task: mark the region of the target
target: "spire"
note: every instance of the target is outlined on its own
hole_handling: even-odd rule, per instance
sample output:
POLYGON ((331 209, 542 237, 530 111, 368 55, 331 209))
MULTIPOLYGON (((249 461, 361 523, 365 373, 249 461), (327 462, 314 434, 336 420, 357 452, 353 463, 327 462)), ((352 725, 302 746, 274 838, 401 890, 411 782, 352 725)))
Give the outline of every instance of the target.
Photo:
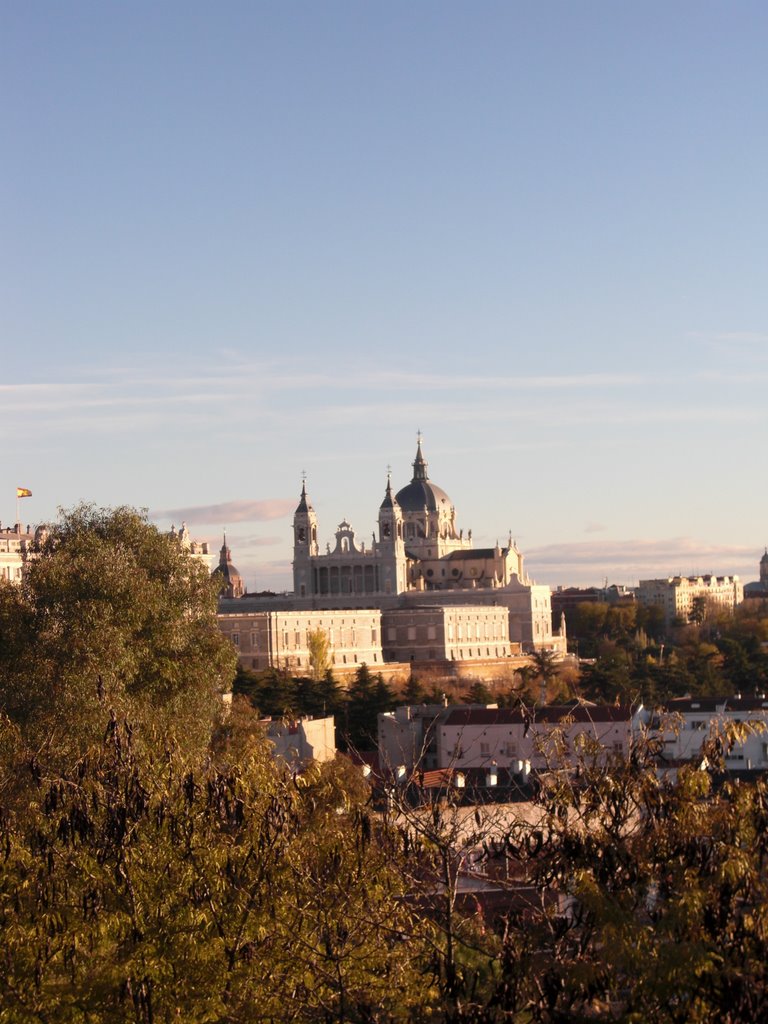
POLYGON ((423 457, 421 445, 422 441, 422 436, 421 431, 418 431, 417 438, 417 451, 415 459, 413 463, 414 475, 412 479, 412 483, 428 480, 427 468, 427 464, 423 457))
POLYGON ((226 532, 224 529, 223 536, 223 544, 220 550, 220 567, 226 566, 231 560, 231 553, 227 546, 226 537, 226 532))
POLYGON ((306 478, 303 474, 302 479, 302 487, 299 504, 297 506, 295 514, 302 513, 307 513, 311 508, 311 504, 308 499, 306 491, 306 478))
POLYGON ((231 552, 227 545, 226 538, 226 532, 224 531, 219 563, 218 567, 211 573, 212 577, 220 579, 220 596, 230 598, 239 598, 245 594, 245 587, 241 576, 236 568, 232 563, 231 552))
POLYGON ((387 483, 385 496, 380 507, 382 509, 394 508, 397 503, 397 499, 393 496, 391 486, 391 469, 388 465, 387 472, 387 483))

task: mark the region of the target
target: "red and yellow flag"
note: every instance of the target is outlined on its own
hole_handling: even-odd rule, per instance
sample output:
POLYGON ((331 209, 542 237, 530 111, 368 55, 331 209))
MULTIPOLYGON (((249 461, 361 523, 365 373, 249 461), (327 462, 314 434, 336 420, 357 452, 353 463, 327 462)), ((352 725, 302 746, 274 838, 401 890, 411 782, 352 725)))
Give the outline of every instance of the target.
POLYGON ((33 492, 29 489, 21 487, 16 487, 16 498, 31 497, 33 492))

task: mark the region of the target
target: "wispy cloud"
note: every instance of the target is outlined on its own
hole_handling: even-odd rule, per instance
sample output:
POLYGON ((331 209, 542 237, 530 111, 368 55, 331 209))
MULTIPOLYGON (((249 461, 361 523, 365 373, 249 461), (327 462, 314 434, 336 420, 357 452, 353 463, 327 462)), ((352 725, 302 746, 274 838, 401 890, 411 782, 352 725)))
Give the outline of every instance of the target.
POLYGON ((763 346, 768 345, 768 331, 731 331, 718 333, 711 336, 712 340, 720 343, 752 346, 754 345, 763 346))
POLYGON ((687 537, 678 537, 657 540, 641 539, 591 541, 544 545, 527 551, 527 563, 534 577, 549 584, 582 585, 597 582, 607 577, 610 582, 634 584, 641 578, 664 577, 681 573, 686 575, 703 573, 736 574, 747 580, 757 577, 760 552, 749 546, 713 544, 687 537))
MULTIPOLYGON (((645 375, 596 373, 591 374, 512 376, 475 376, 463 374, 426 374, 415 372, 376 371, 347 372, 343 377, 323 373, 287 374, 275 373, 269 377, 270 387, 285 390, 310 390, 319 388, 337 391, 367 388, 378 391, 394 388, 400 390, 441 391, 462 389, 476 391, 552 390, 641 386, 649 381, 645 375)), ((247 367, 242 367, 238 376, 249 375, 247 367)), ((258 377, 264 380, 264 370, 258 369, 258 377)))
POLYGON ((263 521, 284 518, 295 509, 296 499, 274 499, 259 500, 238 500, 212 505, 192 506, 153 511, 152 518, 158 520, 184 521, 196 524, 225 524, 238 522, 263 521))
MULTIPOLYGON (((332 427, 353 426, 381 417, 423 424, 426 416, 433 423, 513 424, 530 420, 548 394, 547 427, 552 430, 595 424, 604 426, 712 422, 743 424, 758 423, 764 415, 761 405, 731 396, 730 402, 660 402, 647 399, 652 385, 659 386, 655 379, 636 373, 591 373, 489 376, 395 371, 384 373, 363 367, 338 376, 323 371, 290 373, 284 364, 239 360, 221 372, 221 360, 212 361, 211 372, 194 373, 150 365, 73 369, 70 378, 61 382, 10 382, 0 385, 0 429, 13 429, 23 413, 28 434, 99 432, 111 435, 161 434, 171 427, 218 437, 239 437, 244 426, 267 420, 274 426, 294 425, 298 417, 332 427)), ((675 387, 674 378, 666 377, 665 385, 675 387)))
POLYGON ((273 546, 277 546, 285 544, 285 537, 269 536, 238 536, 236 541, 238 550, 248 550, 252 548, 273 546))
POLYGON ((688 337, 720 352, 725 352, 731 355, 741 355, 746 356, 751 360, 763 361, 768 359, 768 331, 755 331, 689 332, 688 337))
POLYGON ((601 523, 595 522, 588 522, 584 528, 584 533, 593 533, 602 532, 607 529, 606 525, 601 523))

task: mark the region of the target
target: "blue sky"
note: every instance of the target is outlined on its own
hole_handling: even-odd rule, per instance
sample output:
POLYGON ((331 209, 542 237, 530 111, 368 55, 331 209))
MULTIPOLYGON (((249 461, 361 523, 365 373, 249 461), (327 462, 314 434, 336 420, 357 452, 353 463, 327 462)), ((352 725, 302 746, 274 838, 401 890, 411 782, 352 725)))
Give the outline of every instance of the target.
POLYGON ((5 441, 3 523, 14 520, 16 485, 34 490, 21 507, 25 523, 45 520, 81 500, 146 507, 163 528, 182 518, 217 549, 223 528, 249 589, 290 586, 291 515, 304 471, 325 542, 344 516, 369 543, 390 464, 396 488, 408 482, 419 428, 432 477, 454 500, 459 522, 481 545, 515 535, 534 578, 555 586, 679 572, 737 572, 752 580, 768 536, 765 463, 768 337, 765 169, 768 165, 768 5, 756 2, 309 3, 41 3, 0 11, 0 238, 0 423, 5 441))

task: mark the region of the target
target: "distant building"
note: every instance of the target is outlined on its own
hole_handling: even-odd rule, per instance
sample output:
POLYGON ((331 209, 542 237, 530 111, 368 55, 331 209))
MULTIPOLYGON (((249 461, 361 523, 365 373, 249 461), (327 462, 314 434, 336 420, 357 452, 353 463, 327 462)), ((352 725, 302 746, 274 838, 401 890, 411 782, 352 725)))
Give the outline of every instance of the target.
POLYGON ((282 760, 291 767, 297 768, 311 761, 324 762, 333 760, 336 754, 334 717, 314 718, 310 716, 298 718, 268 718, 261 721, 267 738, 272 745, 275 757, 282 760))
POLYGON ((613 584, 605 587, 590 587, 586 588, 558 586, 552 593, 551 600, 553 630, 559 629, 563 614, 567 620, 570 613, 579 605, 586 603, 596 603, 613 605, 622 604, 633 604, 635 600, 635 594, 633 590, 620 585, 613 584))
MULTIPOLYGON (((11 528, 0 528, 0 579, 6 579, 15 582, 20 582, 27 559, 32 558, 48 536, 48 525, 39 524, 34 530, 28 525, 24 528, 21 523, 17 523, 11 528)), ((186 524, 182 522, 182 529, 177 532, 174 525, 169 534, 178 540, 182 548, 195 558, 203 561, 207 566, 209 559, 208 543, 192 540, 186 524)))
POLYGON ((514 653, 520 653, 520 644, 511 644, 508 635, 509 615, 506 607, 464 604, 451 605, 438 604, 382 610, 382 647, 385 661, 417 662, 430 661, 461 661, 508 658, 514 653))
POLYGON ((676 576, 663 579, 641 580, 636 592, 638 602, 645 606, 657 606, 663 610, 666 626, 672 625, 677 619, 689 623, 696 599, 704 599, 707 603, 732 612, 743 599, 744 592, 738 576, 725 576, 703 575, 686 577, 676 576))
POLYGON ((749 723, 752 728, 744 739, 734 743, 725 753, 725 768, 731 772, 768 772, 768 699, 764 692, 753 696, 711 697, 688 697, 672 699, 656 712, 644 711, 641 717, 648 735, 660 737, 662 744, 659 764, 672 768, 701 758, 703 744, 712 736, 723 737, 729 724, 749 723))
POLYGON ((381 644, 384 660, 455 660, 508 657, 512 651, 543 649, 566 653, 564 625, 553 634, 549 587, 535 584, 525 573, 523 556, 510 536, 506 545, 487 548, 473 548, 471 534, 457 528, 456 510, 445 491, 430 481, 419 437, 411 482, 394 494, 389 477, 378 515, 378 533, 369 545, 358 541, 348 521, 340 522, 333 542, 321 554, 317 519, 304 482, 294 517, 293 594, 280 597, 239 599, 248 603, 239 607, 236 595, 225 596, 220 603, 220 621, 257 612, 339 614, 348 619, 358 610, 379 609, 386 618, 387 639, 381 644))
POLYGON ((381 610, 374 609, 309 610, 302 608, 263 610, 266 599, 245 597, 238 600, 225 600, 220 602, 218 619, 220 628, 237 649, 240 664, 245 668, 259 671, 268 668, 281 668, 300 675, 308 675, 310 671, 310 634, 318 629, 324 632, 329 644, 329 668, 343 670, 353 670, 365 663, 372 668, 380 667, 383 661, 381 642, 381 610))
POLYGON ((11 528, 0 528, 0 578, 20 584, 22 578, 25 562, 32 553, 36 545, 40 545, 47 535, 47 527, 40 525, 33 531, 28 524, 25 529, 19 521, 11 528))
POLYGON ((751 582, 744 586, 744 598, 768 598, 768 548, 766 548, 764 555, 761 557, 759 565, 759 581, 751 582))
POLYGON ((374 670, 384 663, 465 662, 505 659, 520 652, 520 644, 511 644, 508 635, 508 612, 504 607, 459 605, 395 608, 349 608, 308 610, 298 602, 292 607, 285 599, 245 598, 220 601, 218 619, 221 630, 235 644, 242 667, 257 670, 276 667, 307 675, 310 668, 310 633, 320 630, 326 635, 329 651, 329 667, 343 674, 365 663, 374 670))
POLYGON ((212 574, 219 580, 221 587, 221 596, 229 598, 242 598, 245 593, 245 587, 241 575, 232 563, 231 552, 226 542, 226 534, 224 534, 223 543, 220 552, 219 564, 212 574))
POLYGON ((210 560, 210 552, 208 542, 193 540, 188 529, 186 522, 182 522, 181 529, 177 532, 174 524, 169 533, 169 535, 178 539, 180 545, 187 553, 208 565, 210 560))
POLYGON ((429 770, 451 769, 455 771, 495 768, 520 772, 564 767, 574 763, 582 738, 597 742, 604 758, 628 755, 631 743, 633 714, 630 708, 574 702, 528 709, 505 709, 491 705, 402 707, 378 716, 380 764, 395 772, 401 767, 407 774, 418 768, 429 770))

